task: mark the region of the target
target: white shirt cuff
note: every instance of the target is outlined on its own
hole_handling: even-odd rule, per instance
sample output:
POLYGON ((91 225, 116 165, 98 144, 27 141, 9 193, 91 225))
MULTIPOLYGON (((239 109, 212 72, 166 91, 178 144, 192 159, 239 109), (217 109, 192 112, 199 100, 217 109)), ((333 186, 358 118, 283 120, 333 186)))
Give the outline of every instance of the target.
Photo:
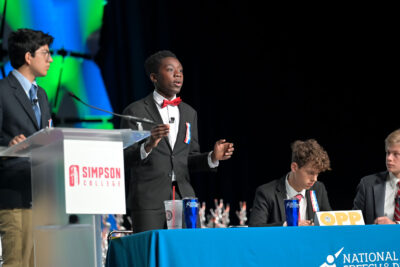
POLYGON ((214 164, 211 158, 211 155, 213 151, 211 151, 210 153, 209 151, 208 158, 208 163, 210 168, 215 168, 219 166, 219 161, 217 160, 216 164, 215 162, 214 164))
POLYGON ((152 150, 151 149, 149 153, 147 153, 144 147, 145 143, 143 143, 142 145, 141 143, 140 151, 140 155, 142 160, 146 159, 149 154, 150 154, 152 150))

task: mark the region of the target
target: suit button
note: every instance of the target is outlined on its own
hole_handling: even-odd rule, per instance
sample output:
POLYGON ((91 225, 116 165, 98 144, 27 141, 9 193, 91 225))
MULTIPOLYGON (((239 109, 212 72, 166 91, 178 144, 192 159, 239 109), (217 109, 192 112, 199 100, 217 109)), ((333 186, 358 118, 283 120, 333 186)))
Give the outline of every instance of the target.
POLYGON ((171 158, 174 159, 174 156, 172 154, 171 158))

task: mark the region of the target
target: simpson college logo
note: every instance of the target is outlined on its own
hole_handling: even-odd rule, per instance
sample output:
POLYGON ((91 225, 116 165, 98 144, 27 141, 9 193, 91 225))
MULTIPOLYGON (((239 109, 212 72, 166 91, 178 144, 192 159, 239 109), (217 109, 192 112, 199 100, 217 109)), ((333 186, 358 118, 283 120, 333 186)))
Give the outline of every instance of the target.
POLYGON ((75 185, 75 180, 78 186, 79 184, 79 169, 78 165, 71 165, 69 168, 69 185, 72 187, 76 186, 75 185))
POLYGON ((115 167, 100 167, 90 166, 70 165, 68 169, 69 169, 69 186, 72 187, 121 187, 121 168, 115 167))

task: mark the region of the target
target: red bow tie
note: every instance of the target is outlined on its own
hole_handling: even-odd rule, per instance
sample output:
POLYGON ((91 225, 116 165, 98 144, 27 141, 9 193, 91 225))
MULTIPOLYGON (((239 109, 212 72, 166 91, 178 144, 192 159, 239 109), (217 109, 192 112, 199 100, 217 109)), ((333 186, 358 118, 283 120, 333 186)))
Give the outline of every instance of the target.
POLYGON ((164 99, 162 104, 161 107, 162 108, 163 108, 169 105, 174 106, 178 106, 181 102, 182 101, 180 97, 175 98, 174 100, 170 101, 166 99, 164 99))

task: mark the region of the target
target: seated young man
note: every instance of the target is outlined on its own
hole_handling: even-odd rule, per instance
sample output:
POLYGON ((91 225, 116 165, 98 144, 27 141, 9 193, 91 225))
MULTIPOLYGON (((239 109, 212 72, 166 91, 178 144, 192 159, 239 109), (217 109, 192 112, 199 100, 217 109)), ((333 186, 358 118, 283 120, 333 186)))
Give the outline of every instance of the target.
POLYGON ((354 200, 353 209, 362 211, 364 218, 366 224, 400 224, 400 213, 399 202, 395 200, 400 198, 400 129, 397 129, 388 135, 385 140, 386 160, 386 171, 372 174, 362 178, 357 188, 357 194, 354 200))
POLYGON ((292 145, 292 158, 290 167, 291 171, 279 179, 274 180, 257 188, 254 201, 249 220, 249 226, 279 226, 286 225, 286 220, 284 202, 285 199, 291 199, 295 197, 300 200, 300 211, 299 226, 306 226, 313 225, 313 220, 315 212, 310 194, 315 193, 319 208, 322 211, 331 210, 325 186, 317 180, 319 173, 330 169, 330 161, 327 152, 318 144, 316 140, 311 139, 304 141, 295 141, 292 145))

